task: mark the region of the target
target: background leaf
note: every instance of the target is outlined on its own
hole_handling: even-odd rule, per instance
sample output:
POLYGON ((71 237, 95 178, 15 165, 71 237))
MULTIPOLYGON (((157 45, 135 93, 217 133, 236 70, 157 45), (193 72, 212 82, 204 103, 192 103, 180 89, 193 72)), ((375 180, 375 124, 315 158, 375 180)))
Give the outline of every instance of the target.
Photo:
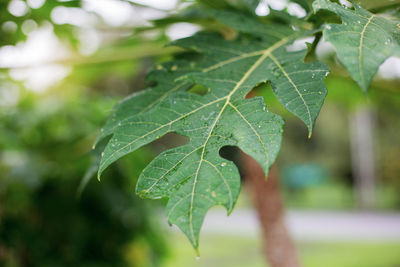
POLYGON ((369 12, 356 4, 353 4, 354 10, 339 5, 326 0, 318 0, 313 3, 313 7, 315 11, 325 9, 333 12, 340 16, 342 20, 342 24, 328 24, 323 32, 324 39, 332 44, 336 49, 337 55, 339 59, 347 69, 354 80, 357 82, 364 92, 366 92, 371 82, 379 67, 389 56, 400 55, 400 30, 396 22, 388 20, 383 17, 369 12))

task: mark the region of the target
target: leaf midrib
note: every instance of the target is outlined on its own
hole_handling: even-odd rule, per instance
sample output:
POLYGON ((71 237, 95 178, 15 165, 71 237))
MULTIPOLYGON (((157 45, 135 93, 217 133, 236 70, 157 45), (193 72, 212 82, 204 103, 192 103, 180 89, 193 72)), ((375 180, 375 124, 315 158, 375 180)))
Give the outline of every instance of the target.
MULTIPOLYGON (((261 63, 269 56, 271 56, 272 51, 280 46, 287 41, 287 39, 283 39, 272 46, 264 51, 261 57, 253 64, 236 85, 228 95, 227 94, 226 100, 209 131, 208 135, 204 143, 199 163, 198 167, 196 171, 192 189, 190 206, 189 213, 189 221, 190 229, 192 240, 196 240, 194 235, 193 222, 193 212, 194 194, 197 183, 198 176, 204 157, 205 149, 215 127, 220 117, 229 103, 232 96, 248 78, 261 63)), ((196 245, 197 247, 197 242, 196 245)))
POLYGON ((360 34, 360 38, 359 51, 359 68, 360 76, 362 80, 363 84, 363 86, 367 86, 365 84, 365 79, 362 66, 362 54, 363 48, 364 34, 368 26, 372 20, 375 16, 376 15, 372 14, 363 28, 363 29, 360 34))

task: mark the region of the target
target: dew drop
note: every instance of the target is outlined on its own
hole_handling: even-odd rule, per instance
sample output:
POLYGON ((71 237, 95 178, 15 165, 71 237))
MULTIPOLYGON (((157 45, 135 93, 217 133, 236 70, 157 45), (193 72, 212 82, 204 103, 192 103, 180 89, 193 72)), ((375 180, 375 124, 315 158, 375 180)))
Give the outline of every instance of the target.
POLYGON ((359 19, 357 22, 359 25, 361 23, 359 19))
POLYGON ((266 111, 266 107, 264 105, 263 110, 264 111, 266 111))
POLYGON ((102 158, 104 156, 104 152, 102 152, 101 154, 102 158))
POLYGON ((226 162, 222 162, 224 163, 220 163, 222 164, 219 166, 224 167, 227 165, 226 162))
POLYGON ((330 25, 326 25, 326 29, 330 30, 331 28, 331 26, 330 25))

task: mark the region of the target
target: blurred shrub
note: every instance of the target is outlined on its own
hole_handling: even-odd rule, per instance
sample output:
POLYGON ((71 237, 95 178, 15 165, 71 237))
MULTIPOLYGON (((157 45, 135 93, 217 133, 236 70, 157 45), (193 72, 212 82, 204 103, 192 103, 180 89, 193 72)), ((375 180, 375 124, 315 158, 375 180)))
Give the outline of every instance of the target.
POLYGON ((149 213, 144 205, 135 198, 132 193, 125 191, 126 183, 118 171, 113 170, 111 180, 100 184, 94 181, 88 186, 79 201, 76 197, 77 179, 47 179, 39 186, 33 190, 23 183, 14 183, 9 185, 6 192, 2 197, 2 217, 0 225, 0 238, 1 246, 0 265, 5 266, 153 266, 157 264, 163 254, 163 243, 154 227, 149 221, 149 213))
POLYGON ((77 190, 82 177, 90 164, 91 157, 89 153, 95 135, 115 100, 100 95, 85 89, 74 90, 64 86, 41 95, 36 95, 21 88, 18 101, 15 105, 0 106, 0 173, 0 266, 158 266, 165 253, 164 241, 158 226, 152 221, 157 203, 149 203, 136 197, 134 191, 136 180, 141 170, 148 162, 152 156, 149 150, 143 149, 114 165, 105 175, 100 183, 95 179, 91 180, 82 194, 81 198, 77 198, 77 190))

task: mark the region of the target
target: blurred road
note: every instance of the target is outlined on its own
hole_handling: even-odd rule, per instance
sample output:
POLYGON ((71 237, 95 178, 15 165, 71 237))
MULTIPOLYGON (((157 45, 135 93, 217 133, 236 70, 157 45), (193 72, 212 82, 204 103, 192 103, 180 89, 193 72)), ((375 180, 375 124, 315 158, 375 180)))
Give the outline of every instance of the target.
MULTIPOLYGON (((288 228, 296 240, 305 241, 400 241, 400 213, 351 212, 288 211, 286 220, 288 228)), ((251 236, 259 236, 259 231, 257 215, 253 210, 235 210, 228 218, 225 211, 221 209, 214 209, 207 214, 202 231, 203 234, 221 234, 251 236)))

